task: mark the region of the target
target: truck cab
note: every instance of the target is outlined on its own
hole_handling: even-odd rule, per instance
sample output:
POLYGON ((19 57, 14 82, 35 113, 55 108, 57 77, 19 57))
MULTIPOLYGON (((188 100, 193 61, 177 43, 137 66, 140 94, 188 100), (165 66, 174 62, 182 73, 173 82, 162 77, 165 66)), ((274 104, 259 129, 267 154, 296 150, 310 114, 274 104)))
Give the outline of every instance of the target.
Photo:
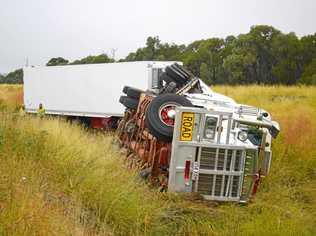
POLYGON ((156 93, 149 91, 141 91, 130 87, 122 89, 128 95, 119 101, 127 108, 124 116, 119 125, 118 136, 122 147, 128 149, 128 159, 140 164, 141 175, 149 178, 151 182, 170 192, 176 192, 197 193, 207 200, 242 202, 247 202, 256 193, 260 180, 269 173, 272 155, 271 149, 272 138, 276 138, 280 130, 278 123, 273 121, 269 113, 262 109, 247 105, 237 103, 231 98, 214 92, 200 79, 196 77, 179 65, 172 65, 166 67, 159 76, 158 81, 162 81, 158 87, 156 93), (134 105, 130 105, 133 99, 134 105))
POLYGON ((261 121, 249 123, 240 118, 240 114, 232 112, 211 110, 198 108, 177 107, 176 112, 169 172, 168 190, 175 192, 197 192, 209 200, 247 202, 250 198, 256 192, 258 184, 260 178, 268 174, 271 160, 271 135, 268 128, 272 128, 272 123, 261 121))

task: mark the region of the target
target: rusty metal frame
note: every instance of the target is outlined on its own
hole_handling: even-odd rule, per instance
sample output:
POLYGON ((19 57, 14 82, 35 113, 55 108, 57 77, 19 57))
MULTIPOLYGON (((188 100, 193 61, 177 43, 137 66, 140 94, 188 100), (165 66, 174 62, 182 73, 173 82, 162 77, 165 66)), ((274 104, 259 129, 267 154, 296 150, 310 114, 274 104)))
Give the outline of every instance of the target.
POLYGON ((160 186, 166 188, 168 183, 167 179, 168 175, 168 169, 171 153, 171 143, 159 141, 152 135, 149 132, 145 123, 145 116, 148 106, 154 97, 150 95, 142 94, 139 103, 137 110, 127 110, 119 124, 117 132, 117 136, 121 145, 128 150, 127 155, 127 159, 131 168, 135 168, 135 158, 139 169, 149 168, 151 170, 150 177, 151 182, 160 186), (132 123, 136 125, 136 129, 131 133, 126 132, 127 127, 126 126, 132 123))

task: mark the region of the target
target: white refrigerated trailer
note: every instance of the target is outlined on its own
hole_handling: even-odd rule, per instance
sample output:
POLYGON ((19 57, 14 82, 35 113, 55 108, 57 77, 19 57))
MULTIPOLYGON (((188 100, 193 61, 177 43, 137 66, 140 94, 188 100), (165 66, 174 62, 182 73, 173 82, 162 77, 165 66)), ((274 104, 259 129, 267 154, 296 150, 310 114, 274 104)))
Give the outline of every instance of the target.
POLYGON ((124 106, 118 102, 123 87, 127 84, 133 87, 145 90, 155 90, 158 85, 158 75, 165 66, 173 64, 175 62, 164 62, 140 61, 138 62, 130 62, 80 65, 53 66, 33 67, 27 67, 23 68, 24 76, 24 103, 26 112, 32 113, 36 113, 40 103, 43 104, 47 114, 81 117, 100 118, 112 117, 113 116, 118 117, 123 116, 124 110, 124 106))

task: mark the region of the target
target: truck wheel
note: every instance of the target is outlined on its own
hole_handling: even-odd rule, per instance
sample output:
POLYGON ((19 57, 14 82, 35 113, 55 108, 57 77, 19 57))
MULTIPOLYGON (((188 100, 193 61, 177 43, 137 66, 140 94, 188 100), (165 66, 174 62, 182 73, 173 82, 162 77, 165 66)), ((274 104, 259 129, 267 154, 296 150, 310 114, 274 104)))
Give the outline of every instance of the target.
POLYGON ((138 101, 139 102, 137 99, 131 98, 127 96, 121 96, 119 100, 119 102, 125 106, 126 107, 130 109, 137 109, 138 105, 138 101))
POLYGON ((142 92, 143 93, 144 91, 130 87, 127 91, 127 96, 131 97, 132 98, 139 99, 142 92))
POLYGON ((130 88, 130 86, 124 86, 122 91, 124 94, 128 94, 127 93, 128 88, 130 88))
POLYGON ((160 77, 160 79, 161 79, 167 83, 167 84, 171 82, 175 82, 174 81, 171 77, 166 74, 166 72, 163 72, 160 77))
POLYGON ((129 86, 124 86, 123 90, 123 94, 124 93, 129 97, 136 99, 139 99, 141 94, 141 93, 145 92, 139 89, 134 88, 129 86))
POLYGON ((187 71, 184 67, 179 65, 180 64, 174 63, 175 64, 171 65, 172 67, 176 68, 181 71, 182 71, 182 73, 186 75, 187 78, 190 78, 191 76, 190 72, 187 71))
POLYGON ((173 65, 169 66, 180 75, 182 75, 180 76, 186 80, 187 80, 191 77, 183 71, 181 67, 177 67, 174 63, 173 65))
POLYGON ((176 87, 180 87, 185 83, 184 80, 181 79, 180 83, 179 80, 176 80, 172 78, 165 72, 163 73, 162 74, 160 78, 161 79, 167 83, 165 84, 175 83, 176 85, 176 87))
POLYGON ((152 100, 147 109, 145 121, 148 128, 151 134, 159 140, 169 142, 172 140, 174 124, 175 112, 175 107, 180 106, 184 106, 191 107, 193 106, 191 102, 185 98, 185 97, 173 94, 163 94, 158 96, 152 100))
POLYGON ((176 83, 183 84, 187 82, 188 80, 188 78, 182 75, 184 74, 181 73, 177 71, 179 70, 176 70, 176 69, 169 66, 167 66, 165 70, 166 70, 167 75, 173 79, 176 83))

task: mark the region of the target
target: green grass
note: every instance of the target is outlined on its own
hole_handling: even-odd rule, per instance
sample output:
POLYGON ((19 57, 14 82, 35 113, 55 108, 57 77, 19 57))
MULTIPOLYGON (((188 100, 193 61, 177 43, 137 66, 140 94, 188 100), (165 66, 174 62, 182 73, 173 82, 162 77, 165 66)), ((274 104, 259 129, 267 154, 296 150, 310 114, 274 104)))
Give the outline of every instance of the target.
POLYGON ((21 87, 0 87, 0 100, 3 104, 0 119, 0 235, 316 235, 316 227, 316 87, 232 87, 220 86, 213 89, 233 97, 239 102, 260 106, 271 112, 273 117, 280 122, 282 131, 277 140, 273 144, 273 160, 270 175, 264 180, 254 201, 247 205, 203 203, 190 200, 186 197, 165 193, 160 193, 149 187, 137 177, 137 173, 127 168, 124 162, 124 156, 114 144, 112 135, 88 131, 77 124, 70 124, 61 119, 41 119, 31 116, 21 117, 13 112, 20 101, 21 87))

